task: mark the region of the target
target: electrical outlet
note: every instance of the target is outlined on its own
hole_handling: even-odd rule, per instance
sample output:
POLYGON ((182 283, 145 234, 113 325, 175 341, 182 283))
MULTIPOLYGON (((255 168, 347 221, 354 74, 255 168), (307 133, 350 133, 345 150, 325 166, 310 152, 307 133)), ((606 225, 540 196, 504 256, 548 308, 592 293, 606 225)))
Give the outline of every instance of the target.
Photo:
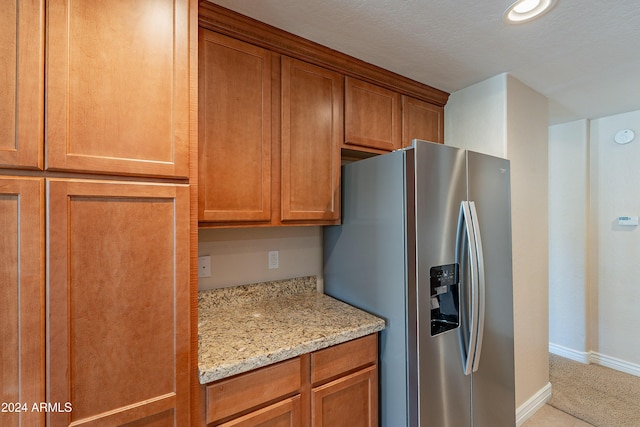
POLYGON ((268 268, 271 269, 275 269, 279 268, 279 251, 275 250, 276 251, 269 251, 268 254, 268 268))
POLYGON ((206 278, 207 277, 211 277, 211 257, 207 255, 205 256, 199 256, 198 259, 198 277, 206 278))

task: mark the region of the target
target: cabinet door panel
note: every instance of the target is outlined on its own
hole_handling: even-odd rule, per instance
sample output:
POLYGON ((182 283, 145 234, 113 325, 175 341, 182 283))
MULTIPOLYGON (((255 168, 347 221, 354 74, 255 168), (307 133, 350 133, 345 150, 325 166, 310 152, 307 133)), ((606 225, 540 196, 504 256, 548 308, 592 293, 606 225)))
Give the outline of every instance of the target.
POLYGON ((406 96, 402 96, 403 114, 403 147, 407 147, 411 145, 413 139, 420 139, 433 142, 444 143, 444 136, 443 132, 444 124, 444 109, 440 107, 415 99, 406 96))
POLYGON ((73 411, 69 413, 49 413, 51 425, 114 425, 137 422, 133 425, 159 424, 180 426, 188 425, 189 407, 189 197, 188 186, 51 179, 47 183, 48 201, 48 328, 47 400, 51 402, 71 402, 73 411))
POLYGON ((34 169, 41 169, 43 153, 44 93, 44 1, 0 1, 0 57, 3 61, 0 65, 0 167, 16 167, 34 169))
POLYGON ((283 56, 282 63, 282 220, 335 220, 339 218, 340 145, 343 138, 342 106, 343 100, 342 75, 283 56))
POLYGON ((347 376, 343 377, 312 390, 312 427, 348 426, 353 427, 377 427, 378 416, 377 371, 377 365, 375 365, 347 376))
POLYGON ((267 50, 201 29, 199 35, 199 203, 199 221, 268 221, 271 217, 271 56, 267 50))
POLYGON ((401 95, 393 91, 351 78, 345 77, 345 144, 354 145, 390 151, 400 148, 401 142, 401 95))
POLYGON ((301 405, 300 396, 298 395, 267 407, 253 412, 246 415, 220 425, 219 427, 297 427, 301 426, 301 405))
POLYGON ((44 426, 44 414, 32 411, 33 403, 44 401, 44 200, 43 179, 0 177, 0 252, 2 259, 0 266, 0 332, 1 336, 0 355, 0 402, 10 404, 24 401, 28 406, 25 412, 5 412, 5 407, 0 414, 0 425, 9 427, 26 426, 44 426))
POLYGON ((48 3, 47 110, 47 168, 125 174, 188 177, 189 88, 188 0, 75 0, 52 0, 48 3))

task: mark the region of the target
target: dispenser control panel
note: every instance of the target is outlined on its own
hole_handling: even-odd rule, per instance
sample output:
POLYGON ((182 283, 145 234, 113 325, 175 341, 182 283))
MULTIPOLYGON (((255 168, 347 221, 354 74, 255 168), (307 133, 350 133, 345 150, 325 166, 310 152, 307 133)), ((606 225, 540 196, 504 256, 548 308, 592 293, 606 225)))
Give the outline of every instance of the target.
POLYGON ((459 269, 458 264, 448 264, 430 268, 430 293, 431 323, 431 335, 434 336, 452 329, 458 327, 460 322, 459 311, 459 294, 458 289, 459 285, 458 274, 459 269))

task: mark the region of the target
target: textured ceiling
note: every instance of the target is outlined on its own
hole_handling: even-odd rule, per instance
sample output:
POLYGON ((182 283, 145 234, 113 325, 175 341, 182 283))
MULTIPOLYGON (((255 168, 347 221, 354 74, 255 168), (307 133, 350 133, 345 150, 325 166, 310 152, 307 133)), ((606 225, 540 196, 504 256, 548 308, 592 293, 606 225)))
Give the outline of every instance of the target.
POLYGON ((454 92, 496 75, 507 72, 549 98, 549 123, 555 124, 583 118, 592 119, 640 109, 640 2, 636 0, 557 0, 556 7, 538 20, 516 26, 502 22, 502 13, 513 0, 212 0, 217 4, 418 81, 448 92, 454 92))

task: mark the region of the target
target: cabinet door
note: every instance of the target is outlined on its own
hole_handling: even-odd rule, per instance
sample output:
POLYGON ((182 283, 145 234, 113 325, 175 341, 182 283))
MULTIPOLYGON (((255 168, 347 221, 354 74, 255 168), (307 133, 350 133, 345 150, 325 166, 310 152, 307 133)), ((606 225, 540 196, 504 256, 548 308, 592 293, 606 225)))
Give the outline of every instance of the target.
POLYGON ((220 425, 218 427, 298 427, 302 425, 301 420, 301 406, 300 397, 299 395, 274 404, 262 409, 252 412, 246 415, 220 425))
POLYGON ((312 389, 312 427, 348 426, 353 427, 375 427, 378 423, 377 364, 375 365, 312 389))
POLYGON ((342 75, 294 59, 282 57, 282 192, 281 217, 282 221, 293 220, 335 220, 339 219, 340 147, 343 137, 342 107, 343 101, 342 75))
POLYGON ((444 125, 444 108, 405 96, 402 96, 402 101, 403 111, 402 115, 403 119, 403 147, 407 147, 411 145, 413 139, 420 139, 433 142, 444 143, 444 137, 443 133, 444 125))
POLYGON ((32 404, 45 401, 44 390, 44 207, 43 179, 0 177, 0 252, 2 259, 0 266, 0 333, 1 337, 0 354, 0 402, 11 405, 20 402, 27 404, 27 408, 2 408, 0 415, 0 425, 10 427, 25 426, 44 426, 44 414, 32 410, 32 404))
POLYGON ((346 135, 345 144, 390 151, 400 148, 401 144, 401 95, 393 91, 351 78, 345 77, 345 131, 346 135))
POLYGON ((0 57, 3 61, 0 65, 0 167, 15 167, 35 169, 41 169, 43 153, 44 93, 44 0, 37 1, 0 1, 0 57))
POLYGON ((61 402, 62 411, 48 413, 50 426, 134 425, 160 425, 189 426, 189 186, 52 179, 47 182, 48 206, 47 248, 48 261, 47 402, 61 402), (71 406, 72 412, 64 412, 67 401, 71 406))
POLYGON ((47 169, 103 172, 113 174, 188 177, 189 112, 189 0, 115 0, 111 1, 79 0, 50 0, 47 9, 47 156, 46 161, 47 169))
POLYGON ((199 40, 199 221, 269 221, 271 217, 271 57, 268 51, 200 28, 199 40))

